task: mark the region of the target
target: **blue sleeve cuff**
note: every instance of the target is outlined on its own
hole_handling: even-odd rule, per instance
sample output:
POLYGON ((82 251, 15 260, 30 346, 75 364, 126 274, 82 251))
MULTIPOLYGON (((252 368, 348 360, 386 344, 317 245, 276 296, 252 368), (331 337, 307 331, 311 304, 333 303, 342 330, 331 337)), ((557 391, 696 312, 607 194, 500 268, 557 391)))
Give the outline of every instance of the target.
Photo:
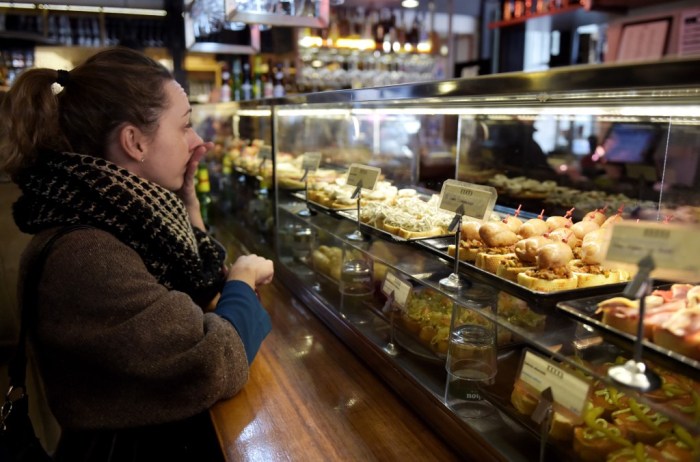
POLYGON ((214 312, 230 322, 238 332, 244 346, 249 365, 251 364, 263 341, 271 330, 271 321, 268 314, 262 306, 254 290, 247 284, 241 281, 233 280, 227 282, 224 287, 221 296, 214 312))

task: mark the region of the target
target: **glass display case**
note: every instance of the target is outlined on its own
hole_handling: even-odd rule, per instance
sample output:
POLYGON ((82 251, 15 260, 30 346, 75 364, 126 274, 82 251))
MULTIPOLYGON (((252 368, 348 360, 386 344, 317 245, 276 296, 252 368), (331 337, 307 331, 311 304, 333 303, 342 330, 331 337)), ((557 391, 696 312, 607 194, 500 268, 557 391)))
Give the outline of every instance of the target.
POLYGON ((699 281, 649 280, 639 298, 627 296, 636 272, 608 265, 600 256, 616 222, 680 223, 696 237, 700 212, 700 82, 697 59, 576 68, 297 96, 265 102, 271 134, 276 275, 459 453, 480 460, 603 460, 612 453, 650 454, 697 459, 700 430, 700 355, 694 342, 699 281), (482 207, 480 217, 444 206, 455 185, 467 193, 495 198, 495 205, 482 207), (642 387, 611 373, 638 358, 654 379, 642 387), (646 304, 652 317, 644 317, 646 330, 637 332, 639 311, 646 304), (479 333, 479 343, 458 336, 464 332, 479 333), (444 283, 454 275, 462 286, 458 290, 444 283), (636 342, 638 332, 644 333, 645 341, 636 342))
POLYGON ((211 192, 211 214, 215 216, 207 226, 218 225, 217 232, 236 232, 236 238, 258 253, 271 255, 274 237, 274 201, 272 184, 275 164, 272 154, 272 127, 271 108, 268 103, 254 102, 232 102, 230 103, 194 105, 191 119, 194 128, 203 140, 214 142, 215 148, 208 152, 202 163, 207 169, 211 192), (236 220, 236 226, 228 226, 228 220, 236 220))

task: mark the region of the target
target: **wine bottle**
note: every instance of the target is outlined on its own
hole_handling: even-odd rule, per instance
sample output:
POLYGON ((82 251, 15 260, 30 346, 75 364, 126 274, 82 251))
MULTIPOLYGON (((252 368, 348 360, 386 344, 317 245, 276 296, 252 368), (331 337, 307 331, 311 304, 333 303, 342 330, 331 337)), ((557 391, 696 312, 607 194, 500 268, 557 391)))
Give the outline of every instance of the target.
POLYGON ((206 227, 209 225, 209 211, 212 200, 211 195, 211 187, 209 177, 209 173, 206 165, 204 162, 200 162, 198 166, 196 177, 197 181, 195 189, 200 203, 200 209, 203 221, 206 227))
POLYGON ((281 63, 277 63, 277 69, 274 75, 275 82, 273 90, 273 97, 282 97, 285 95, 284 78, 283 68, 281 63))
POLYGON ((251 82, 250 69, 250 65, 248 62, 244 62, 243 67, 243 82, 241 86, 242 94, 242 100, 248 100, 252 99, 252 90, 253 86, 251 82))
POLYGON ((232 97, 231 78, 230 73, 227 69, 222 72, 222 82, 220 94, 220 102, 230 102, 232 97))
POLYGON ((253 72, 254 76, 252 92, 253 99, 258 99, 262 98, 264 93, 262 75, 262 69, 261 58, 259 55, 254 57, 254 63, 253 72))
POLYGON ((242 85, 241 64, 240 59, 236 58, 233 62, 233 70, 232 87, 231 96, 234 101, 239 101, 243 99, 242 90, 242 85))
POLYGON ((264 79, 263 92, 265 98, 269 98, 273 97, 274 89, 274 69, 271 61, 268 61, 267 67, 267 71, 264 75, 264 79))

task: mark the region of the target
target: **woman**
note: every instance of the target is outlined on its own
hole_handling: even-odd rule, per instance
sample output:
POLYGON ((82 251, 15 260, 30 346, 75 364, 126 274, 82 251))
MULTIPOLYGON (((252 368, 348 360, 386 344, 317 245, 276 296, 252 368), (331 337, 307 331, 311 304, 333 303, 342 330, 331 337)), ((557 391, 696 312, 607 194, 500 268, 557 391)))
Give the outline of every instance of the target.
POLYGON ((60 460, 208 460, 207 444, 213 441, 207 410, 211 405, 238 392, 247 381, 248 367, 272 324, 254 293, 256 288, 273 280, 272 262, 255 255, 242 256, 228 269, 224 267, 224 249, 206 234, 192 180, 199 160, 210 147, 191 129, 188 97, 166 68, 137 51, 116 48, 100 52, 70 72, 35 68, 21 74, 2 101, 0 137, 1 165, 23 191, 12 211, 19 230, 35 235, 23 255, 20 274, 20 294, 32 260, 42 246, 59 228, 76 223, 90 225, 58 238, 47 257, 39 283, 36 326, 30 326, 30 343, 38 362, 50 407, 63 431, 55 457, 60 460), (203 310, 221 292, 213 313, 203 310))

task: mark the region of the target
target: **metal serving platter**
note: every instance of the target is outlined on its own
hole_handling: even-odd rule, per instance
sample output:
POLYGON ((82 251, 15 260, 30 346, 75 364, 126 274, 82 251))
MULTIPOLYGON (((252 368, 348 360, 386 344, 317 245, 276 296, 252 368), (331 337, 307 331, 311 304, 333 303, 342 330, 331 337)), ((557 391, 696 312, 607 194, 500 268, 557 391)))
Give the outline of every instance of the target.
MULTIPOLYGON (((506 292, 527 302, 533 308, 539 308, 552 309, 560 301, 622 292, 626 283, 619 283, 549 292, 534 291, 514 282, 500 277, 483 269, 477 267, 472 263, 460 260, 459 269, 461 273, 480 282, 486 283, 498 289, 506 292)), ((434 254, 453 263, 455 258, 447 253, 447 246, 453 243, 454 238, 442 238, 438 239, 428 239, 416 243, 434 254)))
MULTIPOLYGON (((345 208, 332 208, 311 200, 309 200, 308 204, 321 211, 329 213, 332 213, 349 210, 355 210, 356 206, 345 208)), ((305 191, 301 190, 303 191, 298 191, 291 193, 291 196, 303 201, 306 201, 306 196, 305 191)))
MULTIPOLYGON (((637 336, 621 331, 602 322, 602 316, 595 313, 598 303, 615 296, 622 296, 621 292, 613 294, 595 296, 559 302, 555 307, 576 320, 596 328, 601 335, 608 341, 632 351, 637 340, 637 336)), ((642 341, 644 356, 651 357, 657 362, 662 363, 673 370, 682 370, 685 374, 700 380, 700 362, 676 352, 662 347, 644 339, 642 341)), ((657 285, 658 289, 668 289, 669 285, 657 285)))
MULTIPOLYGON (((409 242, 440 238, 451 237, 454 239, 454 233, 441 235, 415 238, 404 238, 400 236, 364 223, 361 223, 362 229, 371 230, 372 232, 385 238, 389 238, 395 241, 402 242, 409 242)), ((354 222, 357 223, 357 209, 352 209, 354 210, 339 211, 338 215, 354 222)))

